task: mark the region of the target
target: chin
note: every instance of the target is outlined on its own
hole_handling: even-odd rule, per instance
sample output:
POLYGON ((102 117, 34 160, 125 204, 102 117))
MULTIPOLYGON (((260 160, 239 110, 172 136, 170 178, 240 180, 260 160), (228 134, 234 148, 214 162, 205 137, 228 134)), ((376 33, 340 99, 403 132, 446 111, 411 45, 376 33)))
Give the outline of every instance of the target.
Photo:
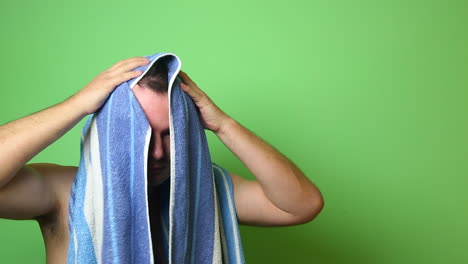
POLYGON ((169 172, 164 172, 166 173, 160 173, 155 176, 148 178, 148 186, 152 187, 156 187, 160 185, 164 182, 169 178, 170 174, 169 172))

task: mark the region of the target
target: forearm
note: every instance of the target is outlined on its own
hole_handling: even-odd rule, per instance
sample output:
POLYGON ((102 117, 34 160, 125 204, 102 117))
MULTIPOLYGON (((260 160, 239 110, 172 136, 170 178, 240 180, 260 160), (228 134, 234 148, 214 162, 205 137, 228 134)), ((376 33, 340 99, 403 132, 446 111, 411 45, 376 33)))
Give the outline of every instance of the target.
POLYGON ((40 152, 67 132, 86 115, 75 98, 71 97, 70 99, 25 117, 0 126, 0 188, 6 184, 27 162, 40 152))
POLYGON ((302 215, 304 211, 320 207, 323 202, 321 194, 317 187, 286 157, 233 119, 229 118, 223 124, 222 128, 216 134, 220 139, 246 166, 256 178, 261 185, 264 192, 271 202, 281 209, 295 215, 302 215))
POLYGON ((6 184, 29 160, 68 131, 86 115, 97 111, 107 99, 116 86, 142 74, 141 70, 132 71, 137 67, 149 64, 149 59, 145 57, 134 57, 128 59, 122 60, 116 63, 106 70, 97 75, 91 82, 68 99, 63 102, 36 113, 6 124, 0 127, 0 188, 6 184))

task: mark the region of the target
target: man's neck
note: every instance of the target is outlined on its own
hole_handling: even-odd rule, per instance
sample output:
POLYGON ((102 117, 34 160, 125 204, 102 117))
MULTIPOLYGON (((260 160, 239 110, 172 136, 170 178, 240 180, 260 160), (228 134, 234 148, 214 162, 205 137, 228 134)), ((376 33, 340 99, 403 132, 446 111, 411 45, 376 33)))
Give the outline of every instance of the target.
POLYGON ((148 202, 150 222, 151 233, 153 248, 153 255, 155 264, 165 263, 164 256, 163 248, 161 242, 162 244, 162 233, 160 219, 160 204, 158 200, 159 196, 159 186, 148 186, 148 202))

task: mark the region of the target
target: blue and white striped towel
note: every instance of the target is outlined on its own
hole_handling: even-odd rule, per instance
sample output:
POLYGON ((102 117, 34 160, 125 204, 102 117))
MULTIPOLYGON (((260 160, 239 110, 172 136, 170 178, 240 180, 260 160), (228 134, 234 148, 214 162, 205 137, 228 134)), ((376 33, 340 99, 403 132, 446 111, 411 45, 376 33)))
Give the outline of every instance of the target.
POLYGON ((168 65, 169 105, 170 111, 171 173, 169 179, 159 186, 159 196, 161 200, 161 219, 163 248, 165 253, 163 257, 169 264, 232 263, 245 263, 235 208, 232 182, 226 170, 211 161, 205 133, 198 110, 190 97, 179 86, 181 80, 177 75, 181 67, 181 60, 174 53, 157 53, 148 57, 151 63, 138 69, 144 71, 140 76, 123 83, 116 88, 100 110, 89 116, 82 130, 80 165, 72 186, 69 207, 69 238, 68 263, 136 263, 141 264, 154 263, 148 207, 147 176, 147 161, 151 130, 149 123, 135 96, 131 90, 157 60, 169 55, 168 65))

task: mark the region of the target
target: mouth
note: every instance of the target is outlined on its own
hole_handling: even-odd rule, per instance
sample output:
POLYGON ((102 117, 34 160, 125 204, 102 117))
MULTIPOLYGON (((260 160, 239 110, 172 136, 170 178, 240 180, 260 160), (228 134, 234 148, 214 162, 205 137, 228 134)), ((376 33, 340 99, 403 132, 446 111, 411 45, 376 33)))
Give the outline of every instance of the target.
POLYGON ((169 174, 170 169, 169 162, 165 160, 155 160, 150 158, 147 165, 148 175, 149 178, 157 179, 165 177, 165 175, 169 174))
POLYGON ((153 169, 161 169, 165 167, 164 165, 154 165, 149 168, 153 169))
POLYGON ((149 169, 153 172, 159 172, 163 171, 166 167, 162 166, 164 167, 152 167, 149 169))
POLYGON ((148 170, 148 183, 149 185, 158 186, 170 176, 170 171, 168 166, 160 165, 158 166, 150 166, 148 170))
POLYGON ((168 164, 167 163, 163 161, 159 161, 149 160, 148 163, 148 168, 153 169, 162 169, 166 167, 167 167, 168 164))
POLYGON ((165 172, 163 171, 167 170, 168 166, 164 164, 152 164, 149 166, 149 170, 152 172, 156 173, 165 172))

